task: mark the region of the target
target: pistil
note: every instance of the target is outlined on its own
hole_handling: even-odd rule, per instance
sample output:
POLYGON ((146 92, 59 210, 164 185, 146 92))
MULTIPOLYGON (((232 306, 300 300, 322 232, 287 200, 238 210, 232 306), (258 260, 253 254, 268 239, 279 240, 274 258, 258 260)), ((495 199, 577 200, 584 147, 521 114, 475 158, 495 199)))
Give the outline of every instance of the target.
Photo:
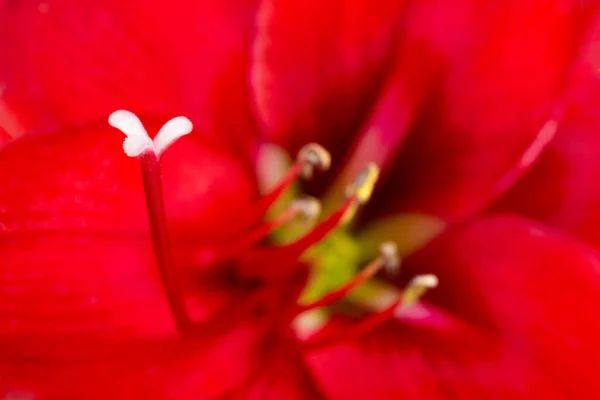
POLYGON ((161 180, 161 168, 159 160, 153 152, 147 151, 138 156, 141 166, 148 217, 155 256, 164 291, 169 303, 173 317, 180 331, 187 332, 191 327, 191 323, 183 302, 182 292, 180 287, 172 254, 165 211, 161 180))
POLYGON ((138 158, 140 162, 151 236, 156 261, 164 291, 176 326, 181 333, 188 333, 193 327, 185 306, 181 289, 176 271, 176 267, 172 256, 163 196, 161 166, 159 157, 166 148, 179 138, 191 132, 192 128, 191 122, 183 117, 178 117, 171 120, 162 127, 153 142, 136 115, 127 111, 120 110, 113 113, 109 118, 109 124, 123 132, 126 136, 123 147, 125 152, 128 156, 138 158))
POLYGON ((238 238, 221 250, 214 253, 213 257, 208 261, 212 264, 223 262, 243 253, 245 251, 250 249, 275 231, 275 230, 297 218, 310 223, 317 220, 320 214, 321 207, 319 200, 306 196, 305 197, 294 200, 287 209, 270 221, 264 222, 254 229, 238 238))
POLYGON ((315 143, 309 143, 301 148, 297 156, 296 161, 281 180, 269 193, 262 197, 251 213, 251 218, 262 218, 274 203, 298 178, 302 178, 308 180, 312 178, 315 170, 326 171, 331 167, 331 156, 323 147, 315 143))

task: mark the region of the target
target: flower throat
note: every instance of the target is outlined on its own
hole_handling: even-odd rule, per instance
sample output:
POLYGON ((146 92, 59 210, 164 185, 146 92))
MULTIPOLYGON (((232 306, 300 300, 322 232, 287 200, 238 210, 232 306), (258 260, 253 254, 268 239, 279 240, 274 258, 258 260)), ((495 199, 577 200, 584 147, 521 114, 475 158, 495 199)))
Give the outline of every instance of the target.
MULTIPOLYGON (((214 265, 232 260, 257 245, 278 229, 299 220, 304 228, 297 234, 298 238, 279 247, 289 257, 300 259, 307 250, 329 237, 338 227, 346 225, 356 214, 360 206, 367 202, 373 192, 379 173, 378 167, 371 163, 367 164, 361 173, 346 188, 341 206, 318 224, 322 204, 317 199, 307 196, 299 197, 291 201, 287 207, 274 218, 264 222, 265 216, 279 198, 299 178, 310 179, 316 170, 327 171, 331 164, 331 157, 325 149, 316 144, 308 144, 301 149, 295 162, 280 181, 250 209, 248 216, 249 221, 263 221, 226 246, 212 250, 202 262, 214 265)), ((153 248, 164 292, 177 328, 181 334, 188 335, 198 330, 198 324, 192 320, 186 308, 171 249, 163 195, 160 157, 175 141, 191 132, 193 128, 191 121, 184 117, 176 117, 164 124, 155 137, 151 139, 138 117, 129 111, 119 110, 110 115, 108 123, 125 134, 123 149, 127 156, 137 158, 140 162, 153 248)), ((398 274, 400 262, 394 242, 383 242, 380 247, 379 256, 344 283, 310 303, 297 305, 296 314, 300 319, 344 299, 350 292, 383 270, 388 274, 398 274)), ((394 315, 398 309, 406 308, 418 301, 427 289, 437 286, 437 278, 432 275, 420 275, 413 278, 405 289, 397 294, 391 303, 382 309, 372 313, 357 323, 352 332, 348 332, 343 335, 357 334, 374 328, 394 315)), ((298 337, 309 346, 338 339, 318 335, 319 325, 308 330, 296 323, 298 337)))

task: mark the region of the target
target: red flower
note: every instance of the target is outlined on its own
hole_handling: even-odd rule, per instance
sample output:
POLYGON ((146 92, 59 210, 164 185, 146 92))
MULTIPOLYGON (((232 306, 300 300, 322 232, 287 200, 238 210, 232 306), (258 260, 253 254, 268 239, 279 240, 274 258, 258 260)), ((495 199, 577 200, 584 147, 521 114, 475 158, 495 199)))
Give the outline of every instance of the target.
POLYGON ((304 2, 300 7, 276 0, 260 2, 167 4, 62 2, 2 4, 2 97, 0 101, 0 142, 19 137, 0 150, 0 394, 47 398, 366 398, 593 397, 599 390, 592 374, 600 358, 595 339, 600 330, 593 306, 599 288, 597 251, 547 226, 521 217, 482 215, 482 210, 521 211, 595 242, 580 222, 596 213, 576 208, 595 199, 587 176, 576 173, 593 162, 579 160, 577 150, 559 143, 570 140, 570 124, 552 141, 557 123, 577 124, 597 68, 585 47, 583 62, 572 67, 591 9, 585 5, 536 1, 498 4, 423 2, 304 2), (322 143, 339 162, 333 173, 317 178, 309 190, 322 196, 332 216, 299 241, 285 245, 296 216, 314 217, 314 200, 298 200, 268 223, 260 222, 274 198, 311 164, 327 164, 327 152, 309 146, 277 189, 260 199, 253 169, 258 165, 262 184, 273 176, 278 152, 257 145, 267 137, 293 152, 310 140, 322 143), (342 206, 333 202, 370 160, 380 165, 381 185, 355 226, 339 227, 370 194, 378 170, 372 167, 350 186, 342 206), (123 154, 123 135, 105 123, 115 109, 133 110, 152 134, 174 115, 187 115, 195 127, 192 135, 186 119, 175 119, 152 143, 126 113, 112 114, 111 123, 129 136, 124 150, 142 162, 123 154), (548 188, 565 198, 551 203, 526 191, 557 170, 562 184, 548 188), (372 250, 385 240, 394 240, 403 259, 400 277, 380 271, 396 264, 389 245, 378 258, 372 250), (370 256, 375 259, 346 286, 335 291, 370 256), (551 155, 566 151, 571 158, 564 168, 551 155), (434 273, 441 285, 421 299, 425 286, 435 283, 434 273), (549 149, 523 180, 522 176, 548 145, 549 149), (163 154, 169 131, 176 142, 163 154), (446 226, 443 234, 409 257, 446 226), (319 304, 316 314, 296 315, 319 304), (518 180, 519 184, 503 199, 498 198, 518 180), (295 306, 297 297, 313 306, 295 306), (275 232, 269 246, 260 241, 275 232), (577 193, 576 202, 564 193, 577 193))

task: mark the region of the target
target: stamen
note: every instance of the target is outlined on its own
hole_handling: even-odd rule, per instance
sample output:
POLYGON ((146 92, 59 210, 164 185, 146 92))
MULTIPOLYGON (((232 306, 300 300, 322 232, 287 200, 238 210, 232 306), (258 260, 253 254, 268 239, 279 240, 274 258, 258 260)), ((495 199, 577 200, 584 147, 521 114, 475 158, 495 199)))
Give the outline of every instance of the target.
MULTIPOLYGON (((282 225, 299 215, 306 223, 312 223, 317 220, 321 212, 321 205, 319 201, 309 196, 304 196, 293 201, 288 209, 273 220, 262 224, 243 237, 235 241, 235 244, 221 251, 207 253, 203 252, 199 258, 202 264, 208 264, 222 262, 250 248, 282 225)), ((331 157, 325 149, 316 144, 310 144, 303 147, 298 154, 297 161, 287 173, 278 185, 263 197, 249 214, 248 220, 249 224, 258 219, 262 218, 269 208, 279 197, 298 177, 303 176, 302 170, 318 168, 325 171, 330 165, 331 157)), ((303 252, 304 248, 298 251, 298 256, 303 252)))
POLYGON ((302 147, 298 154, 296 161, 280 182, 267 194, 262 198, 251 215, 262 217, 273 204, 283 193, 288 188, 300 177, 307 179, 311 179, 315 167, 322 171, 326 171, 331 166, 331 156, 323 147, 317 144, 311 143, 302 147))
POLYGON ((359 336, 376 328, 390 319, 394 314, 394 312, 400 303, 399 299, 381 311, 371 314, 359 322, 349 327, 342 332, 315 337, 304 341, 303 345, 308 349, 318 348, 337 343, 342 340, 348 340, 359 336))
POLYGON ((378 167, 375 164, 369 163, 355 181, 349 185, 346 191, 346 198, 340 209, 331 214, 327 219, 316 226, 313 230, 303 237, 287 246, 288 251, 295 252, 299 256, 306 250, 314 244, 319 242, 327 235, 337 227, 350 221, 356 213, 359 206, 367 202, 370 197, 379 173, 378 167))
POLYGON ((417 302, 429 289, 437 287, 438 283, 438 279, 435 275, 429 274, 424 275, 419 275, 414 277, 409 283, 402 294, 400 311, 404 310, 417 302))
POLYGON ((399 274, 401 261, 398 255, 398 249, 396 243, 392 242, 386 242, 381 245, 379 251, 384 264, 383 268, 389 273, 395 275, 399 274))
POLYGON ((354 200, 344 217, 342 223, 349 223, 355 216, 359 208, 359 206, 365 204, 370 198, 373 192, 375 184, 379 176, 379 169, 375 163, 369 163, 357 177, 354 182, 353 182, 346 187, 345 194, 345 198, 350 198, 354 200))
POLYGON ((329 318, 329 313, 323 307, 318 309, 310 310, 297 316, 292 322, 294 332, 301 341, 309 340, 314 333, 319 331, 327 325, 329 318))
POLYGON ((353 196, 360 205, 365 204, 370 198, 373 192, 375 184, 379 176, 379 169, 377 165, 373 163, 368 163, 358 176, 356 178, 354 182, 347 186, 346 191, 346 196, 349 197, 353 196))
POLYGON ((337 227, 340 225, 349 208, 351 207, 353 203, 352 199, 347 199, 340 209, 335 212, 322 222, 320 223, 307 234, 296 241, 286 246, 285 248, 292 253, 295 253, 298 258, 303 252, 316 243, 320 241, 337 227))
POLYGON ((321 204, 319 200, 310 196, 304 196, 304 197, 293 200, 290 207, 298 211, 303 220, 310 222, 314 221, 320 216, 322 208, 321 204))
POLYGON ((331 155, 325 148, 315 143, 311 143, 302 147, 299 152, 297 158, 297 162, 302 165, 301 176, 305 179, 312 179, 315 167, 321 171, 327 171, 331 165, 331 155))
POLYGON ((372 277, 382 269, 398 269, 400 261, 398 256, 395 252, 396 246, 394 242, 385 242, 380 247, 380 256, 374 260, 359 272, 356 276, 343 286, 314 302, 300 307, 300 313, 332 304, 342 299, 348 293, 359 285, 372 277))
POLYGON ((129 111, 119 110, 111 114, 109 118, 109 124, 123 132, 127 137, 124 143, 124 151, 129 157, 137 157, 140 161, 150 228, 154 251, 164 291, 166 296, 175 322, 180 332, 189 333, 192 325, 183 302, 182 292, 178 280, 172 255, 167 225, 162 188, 159 154, 178 138, 182 136, 183 130, 177 130, 173 128, 181 127, 182 119, 172 123, 161 131, 165 132, 159 142, 158 152, 156 144, 149 137, 138 117, 129 111), (173 132, 180 132, 178 136, 173 132))
POLYGON ((305 341, 304 344, 309 348, 321 347, 341 340, 348 339, 359 336, 376 328, 388 320, 399 312, 401 312, 417 302, 428 289, 436 287, 438 283, 437 276, 430 274, 420 275, 413 278, 408 285, 403 294, 382 310, 370 315, 343 332, 339 334, 328 335, 305 341))
POLYGON ((249 233, 230 244, 220 252, 215 253, 210 260, 211 264, 225 261, 251 248, 276 230, 276 229, 298 217, 307 222, 318 218, 320 210, 320 204, 318 200, 307 196, 292 201, 291 205, 282 213, 272 220, 263 223, 249 233))
POLYGON ((278 184, 265 195, 260 200, 251 214, 260 218, 262 218, 267 211, 283 193, 287 189, 294 183, 299 176, 303 165, 298 164, 294 164, 278 184))
POLYGON ((286 223, 290 221, 295 217, 300 214, 300 210, 295 207, 291 206, 275 218, 262 224, 253 231, 237 241, 230 249, 231 254, 236 254, 248 249, 266 237, 276 229, 286 223))

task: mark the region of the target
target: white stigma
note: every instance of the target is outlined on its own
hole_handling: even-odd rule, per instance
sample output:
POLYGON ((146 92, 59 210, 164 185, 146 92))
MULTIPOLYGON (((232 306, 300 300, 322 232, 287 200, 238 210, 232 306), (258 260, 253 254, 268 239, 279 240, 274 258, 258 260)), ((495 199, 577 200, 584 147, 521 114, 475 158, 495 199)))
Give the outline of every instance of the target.
POLYGON ((123 145, 124 152, 130 157, 136 157, 147 151, 151 151, 159 158, 167 148, 180 138, 190 133, 194 127, 188 118, 182 116, 176 117, 170 120, 163 125, 153 141, 150 137, 140 120, 134 113, 124 110, 117 110, 110 115, 108 120, 109 124, 123 132, 126 136, 123 145))
POLYGON ((124 110, 117 110, 110 115, 108 121, 110 125, 122 131, 127 136, 123 144, 123 148, 126 154, 130 157, 137 157, 145 151, 150 150, 154 151, 154 145, 143 125, 139 119, 134 113, 124 110))
POLYGON ((153 143, 158 156, 159 156, 173 143, 180 138, 190 133, 193 128, 193 124, 187 117, 179 116, 170 120, 163 125, 154 139, 153 143))

